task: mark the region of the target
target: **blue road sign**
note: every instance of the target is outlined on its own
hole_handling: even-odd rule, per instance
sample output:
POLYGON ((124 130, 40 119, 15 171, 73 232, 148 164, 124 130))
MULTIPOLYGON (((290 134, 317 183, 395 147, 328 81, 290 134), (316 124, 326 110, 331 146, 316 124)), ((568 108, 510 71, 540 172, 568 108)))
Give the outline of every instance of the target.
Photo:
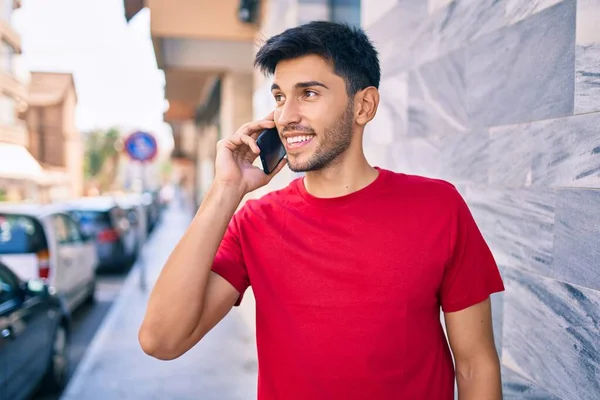
POLYGON ((144 162, 153 160, 157 153, 158 149, 156 139, 149 133, 141 131, 138 131, 131 134, 126 140, 124 144, 125 152, 134 160, 144 162))

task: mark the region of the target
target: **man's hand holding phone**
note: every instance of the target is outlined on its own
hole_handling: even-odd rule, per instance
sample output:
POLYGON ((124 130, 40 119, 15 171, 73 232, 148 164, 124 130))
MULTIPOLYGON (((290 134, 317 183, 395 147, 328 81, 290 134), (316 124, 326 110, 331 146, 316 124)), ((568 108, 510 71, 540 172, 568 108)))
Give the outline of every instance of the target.
POLYGON ((243 196, 269 183, 270 181, 286 164, 285 160, 279 163, 272 173, 267 174, 261 169, 252 164, 260 154, 260 150, 256 142, 259 135, 266 129, 270 129, 275 127, 272 113, 264 119, 245 124, 233 135, 218 141, 215 165, 215 174, 214 183, 238 190, 240 195, 243 196))
POLYGON ((152 291, 143 323, 138 334, 140 343, 146 353, 160 359, 175 359, 190 349, 232 308, 239 296, 238 291, 224 279, 210 270, 218 249, 233 215, 246 194, 267 184, 285 166, 285 161, 279 163, 270 175, 252 164, 261 153, 256 140, 263 131, 276 127, 271 113, 266 119, 245 124, 233 136, 218 141, 213 184, 203 200, 192 222, 167 261, 152 291))

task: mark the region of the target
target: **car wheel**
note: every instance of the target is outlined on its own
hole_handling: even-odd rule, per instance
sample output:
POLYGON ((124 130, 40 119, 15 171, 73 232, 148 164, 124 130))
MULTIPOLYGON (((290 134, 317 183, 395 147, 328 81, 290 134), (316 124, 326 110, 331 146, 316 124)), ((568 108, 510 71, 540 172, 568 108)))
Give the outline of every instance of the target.
POLYGON ((69 356, 68 358, 69 341, 68 334, 65 326, 61 324, 56 329, 53 339, 51 355, 46 373, 42 383, 42 392, 49 394, 54 393, 63 389, 66 385, 69 366, 69 356))

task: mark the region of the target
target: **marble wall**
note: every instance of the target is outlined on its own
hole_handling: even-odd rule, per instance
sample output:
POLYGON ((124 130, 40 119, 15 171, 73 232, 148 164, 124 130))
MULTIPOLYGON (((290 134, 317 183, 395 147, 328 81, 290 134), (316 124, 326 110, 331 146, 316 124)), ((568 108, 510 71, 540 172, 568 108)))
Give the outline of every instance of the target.
MULTIPOLYGON (((506 292, 493 296, 495 338, 502 362, 505 399, 600 399, 600 0, 361 0, 361 22, 379 50, 382 67, 381 102, 377 116, 369 126, 364 139, 365 151, 372 164, 398 171, 445 179, 455 184, 466 199, 499 264, 506 284, 506 292)), ((267 37, 293 25, 330 16, 326 0, 270 0, 263 31, 267 37)), ((273 108, 268 79, 255 86, 254 111, 258 119, 273 108)), ((253 194, 253 198, 285 185, 296 175, 285 169, 268 188, 253 194)))
POLYGON ((379 49, 382 64, 381 103, 378 114, 365 135, 365 148, 371 162, 394 170, 440 178, 453 182, 464 195, 500 266, 506 285, 505 293, 493 296, 494 324, 497 346, 502 359, 505 399, 560 399, 579 400, 600 398, 600 0, 399 0, 393 1, 363 0, 363 25, 379 49))

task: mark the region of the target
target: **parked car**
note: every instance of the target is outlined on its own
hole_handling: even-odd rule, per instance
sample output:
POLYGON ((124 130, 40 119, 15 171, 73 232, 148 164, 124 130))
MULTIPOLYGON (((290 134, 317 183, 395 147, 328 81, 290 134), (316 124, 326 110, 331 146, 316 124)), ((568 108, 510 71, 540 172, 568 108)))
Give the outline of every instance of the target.
POLYGON ((69 365, 68 351, 69 347, 69 313, 60 300, 42 279, 36 278, 24 282, 4 264, 0 262, 0 399, 23 400, 29 398, 39 387, 44 394, 51 394, 63 388, 66 384, 69 365))
POLYGON ((72 311, 85 302, 94 301, 96 282, 95 268, 97 261, 94 245, 80 230, 78 226, 63 208, 50 205, 1 205, 0 210, 0 260, 15 272, 20 279, 27 280, 38 278, 45 279, 64 300, 68 310, 72 311))
POLYGON ((119 205, 114 198, 106 196, 83 198, 70 202, 66 205, 69 214, 78 224, 82 232, 93 239, 95 246, 98 261, 97 270, 123 270, 127 268, 135 261, 139 247, 137 231, 130 212, 119 205))

